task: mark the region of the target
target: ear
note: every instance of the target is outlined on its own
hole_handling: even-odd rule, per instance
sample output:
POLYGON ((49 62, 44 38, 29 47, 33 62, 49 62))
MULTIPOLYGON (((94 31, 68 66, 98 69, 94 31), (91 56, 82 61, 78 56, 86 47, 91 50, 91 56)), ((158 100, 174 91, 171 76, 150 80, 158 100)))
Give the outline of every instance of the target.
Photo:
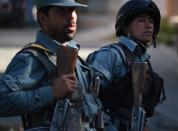
POLYGON ((129 33, 129 27, 124 27, 126 26, 123 27, 124 35, 126 35, 126 37, 129 33))
POLYGON ((43 25, 43 23, 45 23, 47 19, 47 16, 44 14, 40 12, 37 13, 37 18, 39 22, 43 25))

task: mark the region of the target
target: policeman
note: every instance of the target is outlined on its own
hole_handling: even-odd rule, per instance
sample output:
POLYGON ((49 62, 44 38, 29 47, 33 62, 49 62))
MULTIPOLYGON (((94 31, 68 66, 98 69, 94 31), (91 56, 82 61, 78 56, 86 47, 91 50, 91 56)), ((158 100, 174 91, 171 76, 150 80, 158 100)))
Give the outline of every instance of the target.
MULTIPOLYGON (((67 101, 66 99, 74 93, 78 85, 82 88, 83 98, 81 102, 72 105, 72 111, 75 112, 77 117, 70 119, 72 122, 68 124, 64 130, 80 131, 81 130, 94 130, 98 129, 96 122, 98 120, 97 115, 98 113, 102 113, 102 107, 98 99, 94 96, 92 91, 93 81, 92 73, 86 63, 79 59, 77 61, 75 74, 65 74, 55 75, 56 70, 56 53, 60 45, 78 49, 76 43, 72 40, 76 34, 77 24, 77 20, 76 7, 87 7, 85 5, 78 3, 73 0, 36 0, 37 12, 37 19, 41 29, 37 33, 35 42, 24 47, 21 51, 17 53, 8 66, 4 74, 0 80, 0 116, 5 116, 22 115, 24 127, 26 129, 36 129, 49 130, 50 126, 56 127, 57 129, 64 128, 60 123, 62 123, 67 120, 67 115, 61 117, 61 113, 70 115, 70 111, 68 114, 68 106, 65 106, 67 101), (53 116, 56 101, 60 101, 58 110, 60 114, 59 116, 53 116), (55 119, 60 121, 55 121, 54 117, 58 119, 55 119)), ((70 107, 71 103, 68 104, 70 107)), ((109 122, 105 123, 108 125, 109 122)), ((101 120, 103 120, 101 116, 101 120)))
POLYGON ((130 0, 121 6, 116 17, 116 22, 115 26, 116 34, 119 38, 119 42, 107 45, 92 53, 88 56, 87 61, 94 71, 98 72, 101 79, 101 83, 102 89, 100 95, 101 100, 103 103, 105 109, 112 118, 113 123, 116 125, 119 131, 126 131, 130 129, 132 112, 133 99, 131 73, 131 62, 148 62, 148 67, 149 67, 144 91, 143 96, 143 104, 146 111, 146 116, 150 118, 153 114, 156 105, 160 99, 161 91, 164 95, 163 86, 163 79, 152 70, 151 65, 149 61, 149 56, 146 49, 152 45, 156 46, 156 37, 159 31, 160 27, 160 18, 161 20, 160 12, 158 8, 155 3, 151 0, 130 0))

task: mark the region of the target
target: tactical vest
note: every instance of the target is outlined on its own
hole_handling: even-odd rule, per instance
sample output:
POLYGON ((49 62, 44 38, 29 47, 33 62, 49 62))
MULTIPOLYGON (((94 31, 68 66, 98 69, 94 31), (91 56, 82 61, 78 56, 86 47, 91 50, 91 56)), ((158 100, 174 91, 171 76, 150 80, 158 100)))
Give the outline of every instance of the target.
MULTIPOLYGON (((108 87, 102 90, 101 91, 99 96, 103 104, 104 108, 109 115, 112 116, 116 117, 118 119, 123 122, 126 121, 126 123, 130 123, 131 121, 132 112, 133 98, 133 93, 131 75, 131 65, 133 61, 133 56, 136 54, 134 54, 128 50, 125 46, 119 43, 115 44, 113 44, 109 45, 109 48, 113 48, 117 51, 118 55, 120 55, 124 62, 124 66, 129 69, 128 73, 124 76, 120 78, 115 79, 110 83, 108 87)), ((164 86, 163 88, 164 83, 163 79, 156 73, 153 70, 149 61, 147 59, 148 67, 148 68, 146 76, 146 80, 144 88, 143 97, 143 106, 146 112, 146 117, 150 117, 153 115, 155 108, 157 104, 162 102, 166 97, 164 91, 164 86)), ((124 128, 123 131, 125 131, 124 128)))
MULTIPOLYGON (((99 119, 103 120, 103 115, 98 116, 100 115, 97 114, 102 114, 102 106, 97 96, 94 96, 94 92, 93 92, 92 88, 94 85, 95 81, 94 76, 95 76, 91 71, 87 64, 79 57, 78 58, 76 64, 76 69, 75 73, 77 77, 77 81, 79 82, 82 87, 83 99, 81 103, 77 103, 72 105, 70 111, 68 120, 70 125, 67 125, 67 130, 65 131, 72 131, 74 130, 81 131, 85 130, 90 131, 94 131, 100 128, 104 128, 102 124, 98 125, 96 121, 99 119)), ((53 114, 54 112, 55 105, 53 105, 42 110, 36 113, 31 113, 23 115, 22 118, 24 126, 25 129, 37 127, 39 127, 43 129, 43 127, 47 127, 47 130, 53 131, 58 130, 61 128, 59 123, 63 123, 63 118, 64 110, 66 103, 66 99, 59 102, 58 101, 57 114, 53 114)), ((56 57, 53 52, 51 52, 46 48, 41 46, 41 45, 33 43, 28 45, 23 49, 19 52, 24 52, 32 54, 35 57, 43 64, 48 71, 48 73, 43 80, 49 80, 49 81, 56 75, 54 75, 56 71, 56 57)))

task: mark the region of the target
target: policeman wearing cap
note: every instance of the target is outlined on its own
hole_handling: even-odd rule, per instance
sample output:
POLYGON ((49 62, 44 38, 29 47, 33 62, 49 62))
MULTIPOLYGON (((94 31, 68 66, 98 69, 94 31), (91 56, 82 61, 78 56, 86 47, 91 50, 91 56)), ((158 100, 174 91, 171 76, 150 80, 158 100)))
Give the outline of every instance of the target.
POLYGON ((26 129, 32 131, 60 131, 64 130, 69 131, 81 131, 88 130, 86 131, 104 130, 103 122, 105 122, 105 130, 109 129, 113 131, 116 129, 108 124, 110 124, 108 117, 103 115, 102 105, 97 97, 93 95, 92 88, 96 82, 94 81, 93 74, 86 63, 81 59, 77 59, 75 74, 55 74, 56 70, 56 56, 58 48, 62 45, 65 46, 78 49, 78 47, 73 40, 76 33, 77 25, 77 20, 76 7, 87 7, 85 5, 78 3, 73 0, 36 0, 37 12, 37 19, 41 29, 37 32, 36 41, 24 47, 21 51, 17 53, 8 66, 4 74, 0 80, 0 116, 10 116, 21 115, 25 130, 26 129), (78 87, 83 88, 80 103, 71 104, 67 99, 78 87), (56 109, 56 101, 59 102, 56 109))
MULTIPOLYGON (((147 52, 147 48, 149 48, 152 44, 156 47, 156 37, 159 32, 160 26, 160 18, 161 20, 160 12, 158 8, 155 3, 151 0, 129 0, 123 4, 119 10, 116 19, 115 30, 116 28, 116 36, 119 37, 119 41, 103 47, 100 49, 90 54, 87 61, 94 71, 98 72, 101 79, 101 88, 100 97, 104 107, 108 114, 110 115, 113 122, 117 127, 118 131, 126 131, 130 130, 132 118, 133 97, 133 93, 131 69, 132 63, 135 62, 147 63, 148 67, 143 94, 142 95, 143 99, 142 103, 145 111, 146 111, 146 117, 152 117, 156 106, 160 101, 161 92, 163 95, 163 100, 165 97, 163 86, 163 79, 157 74, 153 70, 149 61, 150 57, 147 52)), ((146 119, 144 125, 146 131, 146 119)))

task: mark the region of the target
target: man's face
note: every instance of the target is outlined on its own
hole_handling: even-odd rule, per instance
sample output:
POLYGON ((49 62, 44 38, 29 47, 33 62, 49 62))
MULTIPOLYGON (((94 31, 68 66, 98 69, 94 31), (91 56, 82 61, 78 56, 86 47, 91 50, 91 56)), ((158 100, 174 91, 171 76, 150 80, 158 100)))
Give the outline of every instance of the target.
POLYGON ((45 33, 57 41, 61 43, 63 43, 65 42, 73 39, 76 33, 77 25, 77 18, 76 9, 73 7, 60 7, 54 6, 49 12, 47 17, 43 25, 43 26, 45 33))
POLYGON ((130 23, 130 25, 128 27, 128 31, 133 38, 145 44, 146 47, 148 43, 152 41, 153 34, 154 28, 154 21, 150 16, 146 15, 141 15, 137 17, 130 23))

